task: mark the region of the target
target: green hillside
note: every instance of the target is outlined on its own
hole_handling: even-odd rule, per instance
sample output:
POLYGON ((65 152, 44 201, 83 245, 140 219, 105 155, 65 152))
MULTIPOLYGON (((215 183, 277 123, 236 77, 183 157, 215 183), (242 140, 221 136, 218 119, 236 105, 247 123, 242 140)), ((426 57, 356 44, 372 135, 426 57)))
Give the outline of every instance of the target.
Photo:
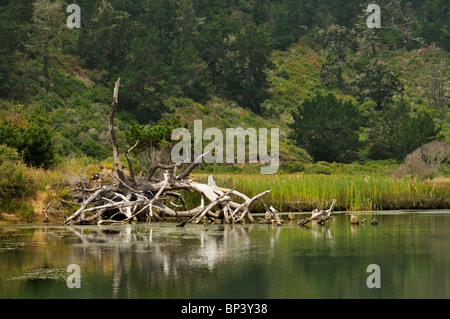
MULTIPOLYGON (((365 26, 367 2, 341 0, 220 1, 187 0, 183 1, 73 1, 81 7, 81 29, 69 29, 66 23, 68 2, 63 1, 0 1, 0 31, 2 35, 0 48, 0 102, 3 125, 11 118, 27 121, 31 118, 52 128, 52 152, 57 162, 72 154, 104 160, 110 153, 107 119, 114 81, 120 76, 123 84, 117 122, 121 149, 132 143, 129 133, 131 123, 152 126, 162 119, 180 117, 180 122, 191 125, 195 119, 202 119, 205 127, 280 128, 282 161, 310 162, 311 158, 304 149, 308 146, 293 138, 294 114, 306 100, 331 94, 339 100, 351 101, 360 112, 358 156, 345 158, 346 162, 394 159, 401 162, 406 155, 423 143, 436 139, 450 140, 450 125, 448 109, 449 48, 448 23, 449 2, 437 0, 402 2, 379 1, 385 23, 381 29, 369 29, 365 26), (390 116, 388 110, 399 111, 401 121, 390 128, 401 127, 412 131, 404 133, 414 137, 382 151, 376 136, 386 129, 376 119, 390 116), (402 24, 400 11, 411 20, 407 28, 402 24)), ((4 132, 2 142, 25 153, 23 143, 8 139, 4 132)))

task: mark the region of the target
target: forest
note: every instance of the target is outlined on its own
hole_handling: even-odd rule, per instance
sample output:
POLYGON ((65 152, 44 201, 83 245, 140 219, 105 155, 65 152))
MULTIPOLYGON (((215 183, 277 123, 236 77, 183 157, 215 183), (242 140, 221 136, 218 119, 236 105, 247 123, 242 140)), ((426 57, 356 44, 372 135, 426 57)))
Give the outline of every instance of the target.
MULTIPOLYGON (((121 78, 120 101, 115 121, 118 144, 125 162, 125 151, 140 141, 132 151, 133 165, 138 173, 154 161, 170 165, 171 133, 177 127, 192 128, 193 121, 201 119, 210 127, 280 128, 280 175, 301 174, 316 176, 382 176, 404 183, 427 183, 438 180, 438 184, 423 186, 423 195, 432 187, 435 200, 421 201, 440 208, 449 208, 448 191, 450 126, 448 80, 449 76, 449 2, 445 0, 377 0, 381 13, 381 28, 367 28, 369 2, 360 0, 146 0, 126 1, 0 0, 0 212, 13 212, 31 219, 35 218, 36 202, 28 200, 43 192, 47 201, 57 198, 67 201, 77 176, 93 179, 101 168, 113 168, 112 148, 108 127, 108 118, 115 80, 121 78), (81 9, 81 28, 68 28, 66 7, 76 3, 81 9)), ((253 165, 203 164, 198 169, 201 174, 247 174, 250 180, 259 169, 253 165)), ((390 207, 390 201, 377 199, 365 206, 342 199, 340 209, 360 209, 390 207)), ((281 197, 272 202, 286 209, 299 199, 281 197)), ((416 207, 417 203, 400 200, 392 208, 416 207)), ((304 209, 328 204, 313 198, 304 209)))

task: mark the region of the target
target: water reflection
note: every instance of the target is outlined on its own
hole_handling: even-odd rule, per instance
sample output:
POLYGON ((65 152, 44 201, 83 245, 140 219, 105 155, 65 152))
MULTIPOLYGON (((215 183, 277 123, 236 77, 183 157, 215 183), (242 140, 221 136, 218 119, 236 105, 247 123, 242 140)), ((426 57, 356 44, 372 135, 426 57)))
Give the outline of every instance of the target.
POLYGON ((286 222, 281 228, 274 225, 187 225, 183 228, 175 228, 176 224, 164 223, 106 226, 78 226, 60 227, 52 226, 0 227, 0 298, 181 298, 358 298, 449 297, 450 243, 448 236, 450 229, 450 214, 381 214, 376 216, 380 225, 361 224, 357 226, 349 224, 350 215, 344 214, 332 218, 327 226, 312 222, 306 227, 298 227, 296 221, 286 222), (383 290, 369 290, 365 285, 367 264, 380 264, 383 275, 383 290), (81 269, 81 289, 68 289, 65 281, 67 274, 65 270, 69 264, 78 264, 81 269))
POLYGON ((262 231, 264 236, 268 235, 267 241, 261 250, 266 258, 270 259, 280 237, 281 228, 256 225, 222 225, 206 227, 198 225, 190 225, 180 229, 170 225, 159 225, 155 227, 148 225, 123 225, 107 227, 68 227, 67 231, 74 235, 71 253, 71 260, 85 264, 87 271, 112 278, 112 287, 113 297, 119 297, 121 288, 124 282, 139 280, 148 282, 149 286, 159 285, 163 281, 167 282, 181 280, 185 282, 191 282, 190 278, 185 278, 186 274, 195 279, 201 281, 206 271, 213 272, 219 264, 245 264, 248 256, 254 255, 255 250, 258 251, 258 245, 254 244, 253 231, 262 231))
MULTIPOLYGON (((252 245, 251 235, 254 229, 269 228, 265 226, 252 225, 240 226, 226 225, 207 228, 203 226, 191 225, 185 228, 179 229, 173 226, 161 225, 154 227, 147 225, 121 225, 108 228, 100 227, 91 228, 87 227, 83 228, 67 227, 67 230, 76 236, 72 246, 79 248, 78 253, 81 260, 83 255, 96 256, 100 260, 105 253, 111 254, 113 252, 119 256, 124 252, 131 251, 139 253, 146 253, 151 256, 152 263, 160 264, 162 272, 167 276, 176 276, 178 267, 201 267, 205 266, 212 271, 218 262, 235 258, 242 258, 243 253, 250 250, 252 245)), ((280 237, 281 229, 274 227, 268 233, 272 234, 268 246, 273 249, 280 237)))

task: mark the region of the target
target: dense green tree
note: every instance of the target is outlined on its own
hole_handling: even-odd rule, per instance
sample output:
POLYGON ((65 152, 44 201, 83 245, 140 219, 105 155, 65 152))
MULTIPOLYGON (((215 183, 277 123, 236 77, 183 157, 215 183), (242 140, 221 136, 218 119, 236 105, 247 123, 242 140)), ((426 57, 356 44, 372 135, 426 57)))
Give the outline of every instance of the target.
POLYGON ((51 44, 58 39, 57 36, 61 27, 65 21, 63 17, 62 2, 52 2, 48 0, 39 0, 33 3, 33 22, 38 26, 39 30, 38 41, 43 60, 43 74, 47 80, 49 77, 49 63, 51 44))
POLYGON ((411 114, 410 109, 405 100, 392 104, 386 105, 382 111, 375 112, 369 121, 368 127, 370 128, 368 136, 369 146, 369 157, 373 159, 392 159, 403 160, 405 156, 422 145, 439 138, 441 127, 435 124, 434 120, 428 112, 420 112, 417 114, 411 114))
POLYGON ((95 141, 91 138, 90 138, 83 142, 80 148, 83 152, 85 154, 94 158, 101 160, 107 158, 111 153, 111 152, 101 147, 99 143, 95 141))
POLYGON ((418 15, 420 16, 419 33, 420 37, 429 43, 434 43, 446 50, 450 50, 450 33, 449 26, 450 4, 449 0, 432 0, 424 4, 423 10, 418 10, 418 15))
POLYGON ((392 102, 394 95, 403 93, 403 85, 401 81, 401 76, 397 70, 378 58, 374 58, 369 60, 365 59, 361 59, 355 63, 354 67, 355 71, 351 82, 351 86, 355 95, 361 103, 370 100, 374 101, 377 105, 377 110, 381 110, 386 105, 392 102))
POLYGON ((199 32, 196 41, 200 56, 207 63, 211 78, 212 84, 216 87, 222 87, 224 83, 224 75, 226 71, 226 66, 225 62, 229 49, 229 42, 239 30, 239 24, 231 19, 223 13, 222 13, 209 20, 199 27, 199 32))
POLYGON ((165 118, 160 120, 156 123, 144 125, 141 125, 135 122, 129 125, 129 131, 127 135, 127 141, 129 145, 134 145, 138 140, 139 142, 137 146, 136 145, 135 151, 140 152, 150 148, 154 148, 159 149, 168 144, 173 143, 171 139, 172 131, 178 128, 185 127, 181 124, 179 116, 174 118, 165 118))
POLYGON ((305 149, 316 161, 341 162, 351 162, 357 158, 357 152, 360 145, 359 140, 359 135, 361 119, 358 109, 351 101, 346 101, 336 98, 332 93, 325 96, 319 95, 311 99, 306 100, 297 106, 296 110, 292 114, 294 121, 290 126, 292 130, 290 137, 298 146, 305 149))
POLYGON ((54 157, 53 130, 50 126, 44 119, 37 117, 31 117, 27 119, 22 118, 18 113, 12 116, 3 115, 0 119, 0 140, 3 144, 15 149, 22 154, 25 162, 30 165, 47 168, 53 163, 54 157))
POLYGON ((192 2, 188 0, 184 0, 179 2, 177 10, 176 28, 178 31, 174 40, 172 41, 170 49, 172 59, 168 62, 170 65, 174 83, 178 85, 182 91, 184 95, 195 100, 200 101, 206 100, 211 92, 212 87, 211 82, 211 75, 208 69, 208 63, 203 59, 201 54, 198 49, 197 40, 200 28, 203 23, 203 19, 198 18, 195 13, 192 2))
POLYGON ((227 55, 223 89, 226 91, 226 95, 237 102, 241 105, 248 108, 257 113, 260 111, 260 104, 270 96, 268 90, 267 71, 274 66, 269 57, 271 51, 268 45, 267 37, 254 26, 250 26, 238 34, 234 37, 230 39, 230 51, 227 55))
POLYGON ((99 70, 105 73, 104 82, 112 80, 112 76, 122 70, 125 64, 126 58, 129 53, 128 49, 133 33, 136 29, 136 25, 131 21, 128 13, 115 9, 111 3, 103 0, 93 11, 89 19, 81 30, 79 41, 79 54, 86 67, 99 70))
POLYGON ((296 0, 288 0, 286 1, 276 2, 271 7, 271 20, 268 24, 268 29, 275 49, 285 50, 292 44, 299 39, 300 35, 304 34, 306 31, 312 24, 314 13, 312 0, 304 0, 300 1, 296 0))
POLYGON ((327 28, 320 31, 320 40, 327 53, 325 61, 322 66, 321 74, 322 80, 327 87, 343 89, 347 86, 344 80, 344 74, 350 65, 348 58, 350 52, 356 50, 356 40, 355 42, 356 35, 354 30, 349 30, 348 28, 336 25, 332 25, 327 28))
POLYGON ((2 0, 0 3, 0 87, 0 98, 16 97, 21 90, 19 90, 20 76, 17 72, 17 65, 21 57, 20 50, 23 50, 23 46, 28 29, 27 25, 31 22, 31 16, 33 11, 32 0, 2 0))
POLYGON ((164 57, 159 51, 159 46, 154 35, 150 33, 147 36, 134 40, 131 45, 131 49, 134 53, 127 63, 127 67, 119 74, 123 80, 123 87, 120 94, 120 107, 134 114, 138 114, 139 121, 146 124, 150 121, 157 121, 167 109, 164 103, 164 99, 168 96, 178 95, 181 93, 173 84, 173 76, 169 66, 164 61, 164 57))
POLYGON ((16 31, 16 26, 12 23, 4 18, 4 14, 0 13, 0 35, 1 33, 0 42, 0 97, 7 97, 12 90, 14 79, 10 76, 13 68, 13 64, 15 60, 15 52, 18 45, 18 39, 16 31))
POLYGON ((321 10, 323 15, 328 15, 333 20, 324 22, 332 22, 330 24, 335 24, 348 27, 352 27, 356 20, 359 13, 361 9, 361 4, 365 4, 368 2, 365 0, 354 0, 350 1, 344 0, 324 0, 320 1, 322 6, 321 10))

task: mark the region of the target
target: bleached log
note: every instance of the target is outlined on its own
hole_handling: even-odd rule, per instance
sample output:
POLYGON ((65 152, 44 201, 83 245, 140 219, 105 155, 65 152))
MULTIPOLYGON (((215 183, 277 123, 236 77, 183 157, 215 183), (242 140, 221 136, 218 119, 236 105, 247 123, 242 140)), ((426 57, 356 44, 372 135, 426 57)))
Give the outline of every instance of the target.
POLYGON ((150 216, 153 217, 153 213, 152 208, 153 208, 153 204, 159 197, 164 190, 164 189, 168 183, 169 179, 169 173, 166 171, 164 174, 164 182, 157 194, 152 198, 149 204, 149 206, 150 216))
POLYGON ((189 221, 192 222, 193 220, 194 224, 195 224, 199 223, 202 218, 208 213, 209 213, 212 208, 221 203, 226 202, 231 200, 231 198, 227 196, 222 196, 224 197, 221 197, 207 205, 198 215, 199 216, 195 216, 189 221))
POLYGON ((271 205, 269 209, 273 216, 274 216, 277 226, 281 226, 282 224, 282 222, 279 216, 279 215, 278 211, 274 208, 273 209, 273 205, 272 207, 271 205))
POLYGON ((300 220, 298 224, 300 226, 302 226, 306 224, 315 219, 317 219, 323 215, 327 214, 326 215, 326 217, 321 219, 322 222, 324 222, 328 220, 331 216, 333 212, 334 206, 336 202, 336 201, 334 198, 333 201, 329 209, 327 211, 315 209, 313 212, 312 216, 308 218, 300 220))
MULTIPOLYGON (((237 207, 231 214, 231 218, 234 218, 234 216, 237 212, 242 211, 246 214, 248 215, 248 212, 247 213, 246 210, 248 211, 250 208, 253 203, 258 199, 266 195, 272 191, 270 190, 269 190, 255 196, 252 198, 246 201, 242 204, 237 207)), ((242 220, 242 218, 238 218, 237 220, 236 218, 236 222, 242 220)), ((253 221, 251 222, 254 222, 254 218, 253 221)))
POLYGON ((65 223, 67 224, 73 220, 78 217, 83 213, 85 212, 85 209, 87 205, 88 205, 103 192, 106 188, 100 188, 87 199, 87 200, 83 202, 81 207, 73 214, 66 219, 65 223))
POLYGON ((202 157, 211 151, 206 151, 185 168, 183 172, 177 175, 177 170, 183 164, 155 164, 149 167, 146 174, 140 173, 137 179, 134 174, 130 153, 138 144, 138 142, 125 152, 130 172, 129 181, 125 176, 124 168, 120 162, 118 144, 114 129, 114 119, 119 99, 120 77, 115 84, 108 125, 113 150, 115 179, 119 183, 108 186, 103 186, 96 188, 88 188, 89 183, 84 181, 79 183, 73 194, 74 199, 82 202, 80 208, 65 220, 65 224, 74 223, 84 223, 91 222, 97 219, 99 224, 120 222, 124 223, 132 220, 139 215, 149 211, 149 216, 162 220, 165 216, 174 217, 189 217, 191 222, 197 223, 205 217, 212 219, 223 218, 226 223, 242 221, 246 216, 251 222, 255 222, 250 212, 250 208, 255 201, 270 192, 270 190, 257 195, 252 198, 234 189, 222 188, 217 186, 212 176, 208 176, 208 184, 201 183, 186 179, 192 171, 198 166, 202 157), (188 208, 182 195, 175 191, 185 190, 192 192, 198 192, 201 196, 200 205, 192 209, 188 208), (184 211, 177 210, 179 205, 173 205, 175 209, 166 206, 167 196, 174 197, 181 201, 184 211), (154 177, 158 169, 164 169, 164 179, 154 177), (234 201, 235 196, 242 199, 243 203, 234 201), (213 212, 214 207, 218 207, 218 212, 213 212), (169 174, 169 169, 173 169, 173 175, 169 174), (205 204, 205 199, 210 202, 205 204), (87 217, 84 213, 90 213, 87 217))

